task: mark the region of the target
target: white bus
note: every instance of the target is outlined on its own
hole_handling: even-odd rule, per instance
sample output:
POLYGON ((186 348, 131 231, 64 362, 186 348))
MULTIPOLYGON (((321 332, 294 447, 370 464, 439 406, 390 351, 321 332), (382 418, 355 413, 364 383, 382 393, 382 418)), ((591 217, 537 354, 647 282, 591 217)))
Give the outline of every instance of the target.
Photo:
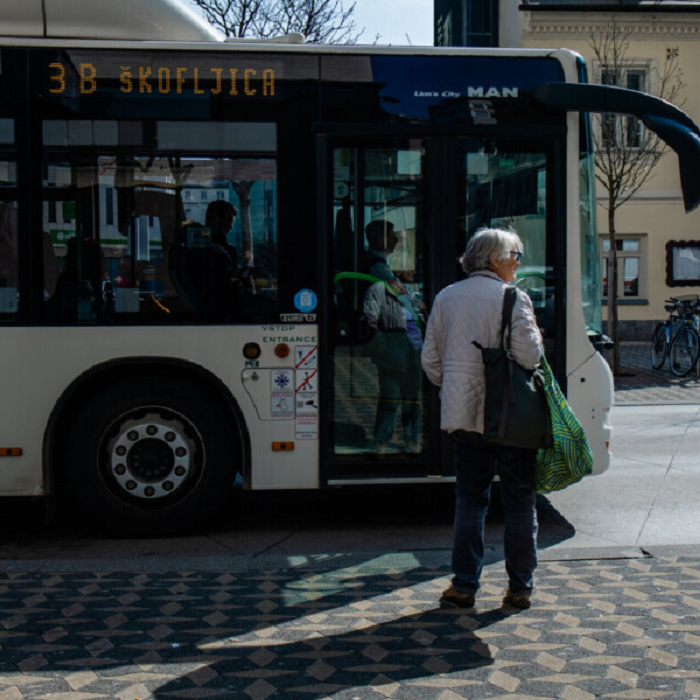
MULTIPOLYGON (((524 238, 526 255, 518 284, 532 294, 552 367, 593 444, 596 473, 608 468, 613 382, 596 345, 602 335, 592 158, 585 110, 611 109, 609 88, 586 93, 584 63, 572 52, 321 46, 285 43, 225 42, 174 0, 52 0, 18 3, 1 0, 0 65, 0 495, 60 500, 69 495, 101 526, 123 534, 175 533, 190 529, 214 514, 240 489, 315 489, 338 485, 425 482, 427 487, 454 478, 450 440, 439 432, 439 398, 422 377, 418 380, 419 436, 409 451, 400 439, 401 409, 387 453, 377 456, 373 441, 378 374, 365 349, 371 335, 362 314, 368 222, 390 220, 401 238, 389 262, 429 309, 436 292, 462 275, 456 261, 469 237, 482 226, 511 225, 524 238)), ((661 130, 687 159, 698 130, 682 113, 654 98, 629 111, 627 91, 617 91, 618 111, 660 113, 663 119, 647 126, 661 130)))

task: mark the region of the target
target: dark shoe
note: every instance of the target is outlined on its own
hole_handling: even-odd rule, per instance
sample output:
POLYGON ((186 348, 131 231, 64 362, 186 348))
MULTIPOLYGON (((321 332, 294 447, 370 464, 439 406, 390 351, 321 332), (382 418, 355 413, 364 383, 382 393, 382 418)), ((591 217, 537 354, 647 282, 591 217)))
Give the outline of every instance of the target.
POLYGON ((514 595, 508 590, 503 600, 504 603, 512 605, 514 607, 521 609, 529 609, 531 606, 531 594, 529 593, 524 594, 520 595, 514 595))
POLYGON ((472 593, 463 593, 456 590, 453 585, 442 592, 441 601, 455 607, 468 608, 474 607, 475 601, 475 595, 472 593))

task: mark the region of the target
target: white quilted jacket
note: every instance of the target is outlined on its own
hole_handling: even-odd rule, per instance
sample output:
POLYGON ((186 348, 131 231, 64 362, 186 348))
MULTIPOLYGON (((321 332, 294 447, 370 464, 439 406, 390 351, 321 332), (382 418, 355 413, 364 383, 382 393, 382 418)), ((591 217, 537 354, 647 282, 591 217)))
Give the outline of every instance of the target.
MULTIPOLYGON (((449 433, 458 430, 483 433, 483 421, 485 388, 484 369, 480 350, 472 344, 473 339, 485 347, 497 348, 502 346, 500 335, 503 299, 507 285, 496 274, 489 271, 473 272, 469 278, 444 289, 437 296, 430 314, 422 354, 422 366, 430 381, 441 388, 441 428, 449 433)), ((518 291, 512 318, 511 350, 516 361, 526 369, 533 369, 538 363, 543 350, 541 336, 530 299, 524 292, 518 291)))

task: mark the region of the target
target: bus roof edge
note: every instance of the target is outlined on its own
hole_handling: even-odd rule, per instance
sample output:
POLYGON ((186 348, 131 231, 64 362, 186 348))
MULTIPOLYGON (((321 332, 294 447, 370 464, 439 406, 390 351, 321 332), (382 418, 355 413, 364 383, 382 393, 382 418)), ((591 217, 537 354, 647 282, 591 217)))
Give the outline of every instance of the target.
POLYGON ((111 0, 24 0, 20 4, 13 0, 0 0, 0 21, 3 36, 85 39, 194 41, 222 42, 224 37, 183 0, 121 0, 117 4, 111 0))
POLYGON ((306 43, 306 37, 300 33, 292 33, 288 34, 267 38, 230 37, 225 38, 225 43, 257 43, 302 44, 306 43))

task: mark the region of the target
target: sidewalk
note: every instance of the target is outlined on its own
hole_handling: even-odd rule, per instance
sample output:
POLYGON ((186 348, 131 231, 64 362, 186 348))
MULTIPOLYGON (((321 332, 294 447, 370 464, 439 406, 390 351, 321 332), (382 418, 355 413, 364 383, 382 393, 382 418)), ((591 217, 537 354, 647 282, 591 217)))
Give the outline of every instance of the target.
POLYGON ((0 698, 93 699, 209 698, 343 700, 565 699, 623 698, 688 700, 700 697, 700 557, 660 557, 648 558, 542 562, 538 570, 538 589, 533 607, 525 612, 501 606, 505 576, 502 561, 486 566, 476 608, 466 611, 438 606, 439 594, 449 581, 445 567, 379 568, 356 566, 325 571, 299 570, 243 572, 108 573, 7 573, 0 575, 0 698))
MULTIPOLYGON (((615 405, 672 404, 700 404, 700 379, 695 371, 684 378, 678 378, 671 374, 667 361, 660 370, 652 370, 650 358, 650 342, 624 342, 620 344, 622 369, 626 376, 615 377, 615 405)), ((606 360, 612 364, 612 353, 608 351, 606 360)))

